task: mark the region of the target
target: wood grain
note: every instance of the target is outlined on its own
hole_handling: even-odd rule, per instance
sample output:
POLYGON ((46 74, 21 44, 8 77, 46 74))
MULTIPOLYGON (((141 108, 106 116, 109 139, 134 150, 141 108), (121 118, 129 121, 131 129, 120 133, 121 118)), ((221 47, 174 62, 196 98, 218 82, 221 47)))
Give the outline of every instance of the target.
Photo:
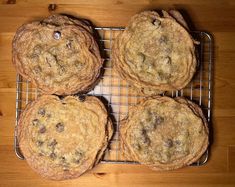
POLYGON ((177 0, 173 1, 169 0, 133 0, 106 0, 102 1, 94 0, 89 1, 85 0, 56 0, 52 1, 48 0, 43 1, 39 0, 32 1, 26 0, 1 0, 0 3, 0 110, 0 186, 96 186, 172 186, 235 186, 235 101, 234 97, 235 93, 235 50, 234 46, 235 40, 235 1, 231 0, 218 1, 208 0, 197 0, 193 1, 181 0, 177 0), (143 166, 135 165, 113 165, 101 164, 94 169, 78 179, 60 182, 48 181, 41 178, 28 167, 26 162, 18 159, 15 155, 13 148, 13 139, 15 120, 15 70, 11 63, 11 42, 17 27, 26 22, 40 19, 54 12, 59 13, 65 13, 91 20, 97 26, 125 26, 132 15, 142 10, 146 10, 163 9, 175 8, 178 9, 191 20, 193 28, 197 30, 205 30, 211 32, 215 41, 214 52, 213 98, 212 127, 213 140, 210 150, 210 159, 206 165, 199 167, 190 167, 171 172, 154 172, 143 166), (48 5, 56 3, 56 8, 53 12, 48 10, 48 5))

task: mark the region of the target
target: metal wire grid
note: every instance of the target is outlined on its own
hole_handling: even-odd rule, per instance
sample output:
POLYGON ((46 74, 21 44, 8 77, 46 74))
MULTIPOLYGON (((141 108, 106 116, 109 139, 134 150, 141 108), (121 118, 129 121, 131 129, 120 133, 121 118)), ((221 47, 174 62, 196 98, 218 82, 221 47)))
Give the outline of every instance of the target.
MULTIPOLYGON (((129 106, 133 106, 143 97, 130 87, 126 81, 121 79, 112 68, 112 58, 111 54, 112 48, 112 44, 118 34, 124 30, 123 28, 110 28, 95 28, 99 35, 99 40, 101 48, 101 54, 105 61, 100 82, 88 95, 97 96, 104 102, 113 121, 115 132, 114 136, 101 162, 104 163, 115 163, 138 164, 138 162, 131 160, 127 160, 122 154, 124 150, 120 147, 119 128, 119 122, 127 115, 129 106)), ((196 31, 191 34, 201 43, 198 47, 198 55, 199 63, 197 72, 190 84, 185 88, 181 90, 169 92, 162 94, 172 97, 183 96, 197 103, 202 107, 204 114, 207 114, 207 121, 210 122, 211 112, 211 91, 212 53, 212 38, 207 32, 196 31)), ((28 81, 23 78, 19 75, 17 75, 16 80, 16 127, 17 125, 20 114, 24 109, 26 105, 37 98, 41 93, 28 81)), ((16 132, 15 130, 14 146, 17 157, 21 159, 24 159, 19 148, 16 132)), ((206 163, 208 159, 208 149, 203 156, 198 161, 191 165, 202 165, 206 163)))

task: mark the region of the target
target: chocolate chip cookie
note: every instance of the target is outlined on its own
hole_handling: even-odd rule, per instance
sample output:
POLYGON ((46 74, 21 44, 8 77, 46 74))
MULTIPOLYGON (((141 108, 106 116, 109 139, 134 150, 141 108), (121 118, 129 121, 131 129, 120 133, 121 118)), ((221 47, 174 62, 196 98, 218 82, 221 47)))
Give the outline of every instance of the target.
POLYGON ((157 12, 151 11, 144 11, 132 17, 124 32, 123 32, 115 39, 112 51, 112 57, 115 69, 121 77, 127 81, 133 86, 140 90, 144 95, 153 95, 161 93, 164 91, 178 90, 184 88, 191 80, 196 70, 197 61, 196 59, 194 41, 189 33, 187 29, 187 25, 179 12, 175 11, 168 11, 170 12, 163 11, 161 17, 157 12))
POLYGON ((60 180, 75 178, 94 167, 100 160, 104 152, 113 133, 112 123, 108 116, 106 109, 100 100, 95 97, 87 96, 83 102, 76 97, 68 96, 61 100, 59 97, 51 95, 45 95, 28 105, 20 117, 17 129, 18 137, 20 148, 24 156, 30 167, 42 176, 49 179, 60 180))
POLYGON ((35 85, 44 93, 48 94, 67 95, 80 92, 80 93, 89 91, 96 83, 100 73, 100 69, 103 63, 103 61, 100 56, 99 48, 93 36, 93 29, 87 22, 61 15, 53 15, 43 20, 25 24, 18 29, 13 40, 13 64, 15 65, 17 72, 29 80, 35 85))
POLYGON ((162 97, 154 97, 143 100, 138 104, 130 109, 128 117, 122 121, 120 129, 122 145, 127 151, 127 157, 146 165, 155 170, 171 170, 183 167, 191 164, 199 159, 206 150, 208 146, 208 125, 200 107, 188 100, 180 97, 174 99, 167 97, 162 97))

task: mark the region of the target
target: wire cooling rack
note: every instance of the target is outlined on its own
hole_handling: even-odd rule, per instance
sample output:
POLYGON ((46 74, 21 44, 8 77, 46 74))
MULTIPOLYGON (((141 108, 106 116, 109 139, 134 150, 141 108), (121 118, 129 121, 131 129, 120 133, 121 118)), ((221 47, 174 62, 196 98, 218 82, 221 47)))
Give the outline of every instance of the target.
MULTIPOLYGON (((112 59, 111 54, 112 48, 112 44, 118 34, 124 30, 123 28, 95 28, 100 37, 99 40, 101 48, 101 54, 105 61, 100 82, 88 95, 98 96, 104 102, 113 121, 115 132, 114 136, 101 162, 104 163, 117 163, 138 164, 138 162, 124 158, 122 153, 124 150, 120 147, 119 128, 119 122, 127 115, 129 106, 134 105, 143 97, 130 87, 126 81, 119 78, 119 77, 112 68, 112 59)), ((201 42, 197 47, 198 49, 198 69, 192 81, 182 90, 167 92, 163 94, 172 97, 183 96, 193 101, 202 107, 204 113, 207 117, 207 120, 210 125, 211 109, 211 100, 212 88, 211 90, 212 80, 211 78, 212 74, 212 38, 207 32, 196 31, 191 33, 194 38, 201 42)), ((40 96, 40 92, 28 81, 19 75, 17 75, 16 82, 16 127, 17 125, 20 114, 24 109, 26 105, 40 96)), ((16 132, 15 133, 14 145, 16 154, 20 159, 24 159, 19 147, 16 132)), ((197 166, 205 164, 208 159, 208 149, 201 158, 195 163, 191 165, 197 165, 197 166)))

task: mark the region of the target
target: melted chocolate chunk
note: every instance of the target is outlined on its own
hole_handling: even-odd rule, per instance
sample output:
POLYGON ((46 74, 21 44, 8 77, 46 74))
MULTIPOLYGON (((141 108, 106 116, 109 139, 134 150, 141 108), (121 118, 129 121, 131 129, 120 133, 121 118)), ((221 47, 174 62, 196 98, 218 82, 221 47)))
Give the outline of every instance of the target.
POLYGON ((43 156, 43 154, 42 153, 38 153, 38 156, 43 156))
POLYGON ((39 120, 38 119, 34 119, 32 122, 33 125, 35 126, 39 125, 39 120))
POLYGON ((171 63, 171 59, 168 55, 164 60, 164 63, 168 65, 172 64, 171 63))
POLYGON ((44 126, 42 126, 39 130, 38 132, 42 134, 46 132, 46 127, 44 126))
POLYGON ((140 53, 139 51, 138 56, 141 62, 144 62, 146 58, 146 57, 141 51, 140 53))
POLYGON ((168 147, 169 148, 173 147, 173 141, 171 139, 167 139, 164 144, 164 146, 168 147))
POLYGON ((163 35, 159 38, 160 45, 161 44, 166 44, 168 40, 167 36, 163 35))
POLYGON ((50 156, 50 158, 54 160, 57 156, 55 153, 51 153, 50 156))
POLYGON ((156 26, 158 27, 156 28, 160 27, 161 23, 161 21, 157 19, 153 20, 152 24, 156 26))
POLYGON ((164 123, 164 118, 160 116, 156 116, 156 120, 155 121, 157 125, 162 123, 163 121, 164 123))
POLYGON ((66 43, 66 47, 69 49, 73 48, 72 47, 72 41, 70 40, 66 43))
POLYGON ((33 55, 37 55, 37 56, 41 54, 42 50, 42 47, 39 45, 38 45, 34 47, 33 51, 33 55))
POLYGON ((141 132, 141 135, 139 137, 139 141, 137 141, 141 144, 139 145, 144 145, 145 146, 150 144, 150 140, 147 133, 147 130, 143 128, 141 132))
POLYGON ((175 142, 176 145, 180 145, 181 143, 181 141, 177 140, 175 142))
POLYGON ((63 168, 63 171, 68 172, 69 170, 69 168, 63 168))
POLYGON ((81 70, 84 66, 85 65, 81 62, 77 60, 76 61, 75 59, 74 64, 78 70, 81 70))
POLYGON ((82 102, 86 101, 85 100, 85 95, 79 95, 79 100, 82 102))
POLYGON ((74 161, 75 163, 79 164, 81 160, 84 155, 84 152, 80 150, 76 150, 75 152, 74 161))
POLYGON ((83 152, 79 150, 76 150, 75 153, 75 155, 82 156, 83 154, 83 152))
POLYGON ((74 163, 79 164, 80 162, 80 160, 79 159, 75 159, 74 162, 74 163))
POLYGON ((157 72, 158 79, 163 80, 161 81, 165 80, 163 81, 169 81, 169 80, 171 76, 171 74, 164 72, 160 70, 160 71, 157 72))
POLYGON ((46 112, 44 108, 40 108, 38 111, 38 114, 42 115, 40 116, 45 116, 45 112, 46 112))
POLYGON ((58 71, 59 75, 62 75, 60 76, 64 75, 64 74, 66 71, 65 67, 61 66, 59 66, 58 71))
POLYGON ((42 146, 44 142, 39 140, 36 142, 37 147, 38 146, 42 146))
POLYGON ((53 141, 48 144, 50 147, 55 147, 56 146, 58 142, 54 139, 53 140, 53 141))
POLYGON ((142 123, 143 128, 148 132, 154 131, 157 127, 159 125, 164 121, 164 118, 160 116, 155 115, 157 114, 152 114, 150 115, 153 117, 149 118, 148 123, 142 123))
POLYGON ((51 118, 51 114, 47 114, 46 116, 47 118, 51 118))
POLYGON ((60 163, 64 166, 68 165, 67 164, 66 159, 64 156, 62 156, 58 159, 60 159, 60 163))
POLYGON ((143 143, 147 145, 151 144, 150 143, 150 141, 149 137, 145 136, 143 139, 143 143))
POLYGON ((135 142, 137 143, 132 144, 133 148, 137 150, 140 150, 141 149, 141 145, 140 147, 139 143, 135 142))
POLYGON ((64 124, 63 123, 60 123, 56 124, 56 131, 59 132, 63 132, 64 130, 64 124))
POLYGON ((148 136, 146 134, 144 137, 143 135, 142 142, 142 143, 146 145, 150 145, 150 140, 148 136))
POLYGON ((33 69, 36 74, 40 73, 42 70, 40 66, 35 66, 33 69))

